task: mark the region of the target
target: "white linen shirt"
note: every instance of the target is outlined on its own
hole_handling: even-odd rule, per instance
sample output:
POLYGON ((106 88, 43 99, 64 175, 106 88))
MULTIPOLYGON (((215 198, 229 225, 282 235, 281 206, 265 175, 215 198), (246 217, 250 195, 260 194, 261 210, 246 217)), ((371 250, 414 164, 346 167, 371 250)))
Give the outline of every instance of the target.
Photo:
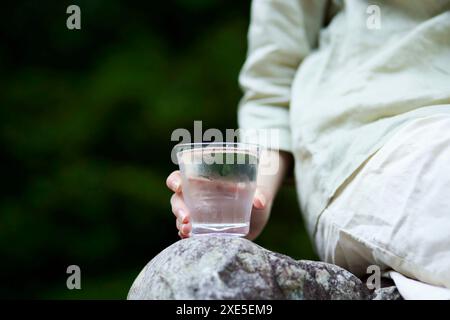
MULTIPOLYGON (((298 195, 309 233, 314 236, 318 219, 338 188, 401 127, 416 118, 438 113, 450 113, 450 0, 365 1, 361 0, 332 1, 284 0, 253 0, 248 38, 248 55, 239 78, 244 94, 239 106, 238 119, 240 129, 274 129, 279 131, 279 149, 292 152, 295 159, 295 171, 298 195)), ((247 137, 245 141, 264 144, 256 135, 247 137)))

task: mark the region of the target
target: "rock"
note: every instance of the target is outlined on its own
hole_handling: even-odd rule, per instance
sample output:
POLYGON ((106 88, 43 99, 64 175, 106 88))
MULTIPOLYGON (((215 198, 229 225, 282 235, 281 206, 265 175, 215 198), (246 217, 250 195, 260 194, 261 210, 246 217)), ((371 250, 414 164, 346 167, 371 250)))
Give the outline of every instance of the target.
POLYGON ((386 287, 380 288, 375 290, 372 297, 372 300, 403 300, 403 299, 398 290, 396 286, 388 286, 390 287, 386 287))
POLYGON ((127 298, 132 300, 139 299, 298 299, 302 300, 313 299, 383 299, 389 297, 397 297, 394 289, 379 289, 375 292, 371 292, 362 281, 349 272, 337 266, 326 263, 303 260, 297 261, 287 256, 269 251, 246 239, 222 236, 204 236, 181 240, 168 247, 147 264, 133 283, 127 298))

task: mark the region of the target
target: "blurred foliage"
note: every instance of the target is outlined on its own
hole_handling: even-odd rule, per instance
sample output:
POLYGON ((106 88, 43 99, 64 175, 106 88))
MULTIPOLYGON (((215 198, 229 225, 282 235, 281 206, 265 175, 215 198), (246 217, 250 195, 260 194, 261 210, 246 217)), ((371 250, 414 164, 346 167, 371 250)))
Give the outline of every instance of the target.
MULTIPOLYGON (((165 186, 165 178, 175 167, 169 158, 174 142, 170 141, 171 132, 176 128, 193 129, 193 120, 202 120, 204 128, 211 127, 223 129, 236 127, 236 106, 241 94, 237 82, 237 75, 245 58, 249 8, 249 1, 203 0, 140 1, 87 0, 83 1, 30 1, 7 2, 2 4, 3 17, 0 23, 1 46, 0 51, 0 128, 1 154, 0 237, 1 275, 0 298, 125 298, 131 283, 148 260, 177 239, 174 219, 169 206, 170 193, 165 186), (82 272, 82 290, 66 290, 66 267, 72 264, 80 265, 82 272), (66 7, 75 3, 81 7, 82 29, 74 32, 66 28, 66 7)), ((277 199, 269 225, 257 242, 265 247, 300 258, 315 258, 303 225, 292 187, 285 187, 277 199)))

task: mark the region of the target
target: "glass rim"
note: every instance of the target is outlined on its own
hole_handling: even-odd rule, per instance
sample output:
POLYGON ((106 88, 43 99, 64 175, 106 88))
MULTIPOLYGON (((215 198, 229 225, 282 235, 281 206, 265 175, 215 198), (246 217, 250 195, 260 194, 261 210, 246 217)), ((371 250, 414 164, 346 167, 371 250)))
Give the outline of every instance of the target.
POLYGON ((207 146, 214 145, 212 146, 218 145, 216 146, 223 145, 234 145, 238 146, 242 145, 243 146, 247 146, 254 147, 260 149, 261 147, 260 145, 255 143, 239 142, 195 142, 193 143, 183 143, 175 145, 175 147, 179 147, 200 146, 207 146))
POLYGON ((200 142, 196 143, 184 143, 175 145, 174 148, 175 149, 177 153, 185 150, 178 151, 179 149, 186 148, 186 150, 199 149, 201 149, 209 147, 222 147, 224 148, 229 147, 238 149, 249 150, 258 152, 263 148, 259 145, 254 143, 236 142, 200 142))
POLYGON ((198 142, 196 143, 185 143, 174 145, 173 149, 178 157, 181 153, 194 150, 207 150, 210 148, 214 149, 215 148, 225 148, 223 149, 229 148, 255 154, 258 159, 262 148, 260 145, 254 143, 236 142, 198 142))

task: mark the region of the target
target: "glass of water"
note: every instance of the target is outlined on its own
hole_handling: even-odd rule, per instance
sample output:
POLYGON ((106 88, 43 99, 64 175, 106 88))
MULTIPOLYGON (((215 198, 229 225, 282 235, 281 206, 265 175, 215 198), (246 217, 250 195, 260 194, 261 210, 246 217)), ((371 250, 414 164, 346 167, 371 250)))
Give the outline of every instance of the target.
POLYGON ((259 161, 260 149, 258 145, 238 143, 193 143, 176 145, 175 149, 182 179, 182 190, 185 202, 191 214, 192 236, 214 234, 219 234, 237 236, 244 236, 248 234, 253 200, 256 188, 256 181, 259 161))

